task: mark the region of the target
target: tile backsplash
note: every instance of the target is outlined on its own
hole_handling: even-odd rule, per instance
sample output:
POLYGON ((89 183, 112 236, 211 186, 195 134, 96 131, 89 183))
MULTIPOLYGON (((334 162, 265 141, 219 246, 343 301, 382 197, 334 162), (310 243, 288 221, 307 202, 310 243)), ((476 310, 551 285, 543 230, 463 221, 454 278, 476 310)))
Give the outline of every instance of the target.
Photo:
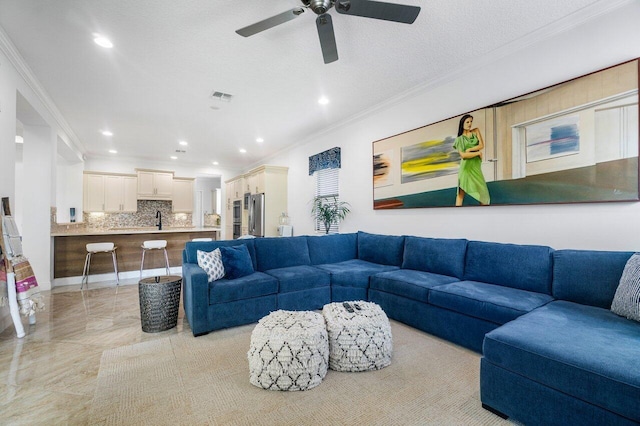
MULTIPOLYGON (((172 213, 172 201, 148 200, 137 200, 137 212, 109 213, 91 213, 83 212, 84 222, 71 224, 74 229, 85 229, 106 230, 114 228, 141 227, 151 227, 157 224, 156 214, 159 210, 162 215, 162 219, 163 227, 192 227, 192 213, 172 213)), ((51 231, 56 233, 59 229, 68 231, 70 224, 58 224, 56 221, 56 209, 52 206, 51 221, 51 231)))

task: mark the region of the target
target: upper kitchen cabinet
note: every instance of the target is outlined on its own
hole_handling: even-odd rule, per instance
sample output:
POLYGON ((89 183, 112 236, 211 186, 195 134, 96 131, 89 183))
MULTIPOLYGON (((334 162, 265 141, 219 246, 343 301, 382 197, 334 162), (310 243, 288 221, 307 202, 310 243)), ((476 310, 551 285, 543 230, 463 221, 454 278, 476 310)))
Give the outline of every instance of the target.
POLYGON ((152 170, 136 169, 137 173, 137 198, 144 200, 172 200, 173 192, 173 172, 152 170))
POLYGON ((264 168, 259 168, 258 171, 251 172, 246 176, 245 180, 247 184, 246 187, 246 192, 253 194, 265 193, 265 182, 266 172, 264 168))
POLYGON ((173 178, 173 185, 172 211, 178 213, 189 213, 193 212, 194 186, 194 179, 184 178, 173 178))
POLYGON ((229 202, 242 199, 244 195, 245 191, 244 184, 244 180, 243 176, 239 176, 225 182, 226 186, 227 198, 229 202))
POLYGON ((87 212, 103 212, 105 208, 105 204, 104 175, 96 174, 87 174, 86 171, 84 175, 83 196, 83 210, 87 212))
POLYGON ((133 212, 137 211, 137 179, 135 175, 108 174, 104 173, 84 172, 84 180, 83 197, 84 201, 83 210, 87 212, 133 212))

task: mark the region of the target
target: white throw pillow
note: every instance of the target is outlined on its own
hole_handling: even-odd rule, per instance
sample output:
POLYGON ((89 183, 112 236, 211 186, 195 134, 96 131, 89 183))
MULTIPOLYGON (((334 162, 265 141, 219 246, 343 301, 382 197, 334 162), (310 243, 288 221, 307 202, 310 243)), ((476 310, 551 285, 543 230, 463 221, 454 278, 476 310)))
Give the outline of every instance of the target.
POLYGON ((222 262, 221 253, 219 247, 211 252, 207 252, 199 250, 197 252, 197 256, 198 266, 205 270, 208 276, 208 282, 212 282, 220 279, 224 277, 225 275, 224 267, 222 262))
POLYGON ((640 254, 636 253, 630 257, 626 264, 618 287, 614 296, 611 311, 619 315, 635 321, 640 321, 640 254))

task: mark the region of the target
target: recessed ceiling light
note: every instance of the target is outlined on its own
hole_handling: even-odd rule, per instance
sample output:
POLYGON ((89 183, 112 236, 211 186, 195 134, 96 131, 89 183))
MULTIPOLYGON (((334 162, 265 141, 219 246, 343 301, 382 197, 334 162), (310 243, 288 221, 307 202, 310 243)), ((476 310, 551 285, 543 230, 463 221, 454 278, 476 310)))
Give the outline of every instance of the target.
POLYGON ((188 142, 186 141, 183 140, 179 141, 179 144, 183 146, 187 146, 188 144, 188 142))
POLYGON ((113 149, 110 149, 108 152, 112 154, 117 154, 117 150, 113 149))
POLYGON ((109 137, 113 136, 113 133, 111 131, 105 130, 101 132, 102 134, 103 135, 109 137))
POLYGON ((260 137, 256 139, 256 142, 259 143, 263 143, 264 141, 264 139, 260 137))
POLYGON ((318 101, 319 104, 323 105, 327 105, 329 103, 329 99, 323 96, 324 97, 321 97, 318 101))
POLYGON ((113 47, 113 43, 106 37, 99 34, 94 34, 94 39, 93 39, 95 43, 104 48, 111 48, 113 47))
POLYGON ((177 160, 178 157, 176 156, 171 156, 170 158, 173 160, 177 160))
POLYGON ((15 143, 19 144, 23 144, 24 142, 24 140, 22 136, 16 135, 15 138, 15 143))
POLYGON ((213 161, 213 163, 211 164, 215 165, 219 165, 219 162, 217 161, 213 161))
POLYGON ((238 152, 242 153, 246 153, 247 151, 246 149, 242 148, 238 150, 240 151, 238 152))

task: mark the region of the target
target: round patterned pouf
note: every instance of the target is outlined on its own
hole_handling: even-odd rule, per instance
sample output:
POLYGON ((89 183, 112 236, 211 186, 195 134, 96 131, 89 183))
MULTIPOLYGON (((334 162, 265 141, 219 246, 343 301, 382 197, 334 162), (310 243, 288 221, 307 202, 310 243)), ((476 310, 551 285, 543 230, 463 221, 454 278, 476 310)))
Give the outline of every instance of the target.
POLYGON ((324 306, 322 312, 325 320, 328 333, 330 353, 329 358, 329 368, 338 371, 347 371, 351 372, 373 370, 384 368, 390 364, 393 350, 392 337, 389 321, 385 313, 377 304, 363 301, 352 301, 341 303, 332 303, 324 306))
POLYGON ((310 389, 320 384, 327 372, 329 352, 327 334, 323 317, 320 314, 308 311, 293 311, 277 310, 259 320, 251 335, 251 341, 248 353, 250 376, 250 383, 258 387, 271 390, 293 391, 310 389))

